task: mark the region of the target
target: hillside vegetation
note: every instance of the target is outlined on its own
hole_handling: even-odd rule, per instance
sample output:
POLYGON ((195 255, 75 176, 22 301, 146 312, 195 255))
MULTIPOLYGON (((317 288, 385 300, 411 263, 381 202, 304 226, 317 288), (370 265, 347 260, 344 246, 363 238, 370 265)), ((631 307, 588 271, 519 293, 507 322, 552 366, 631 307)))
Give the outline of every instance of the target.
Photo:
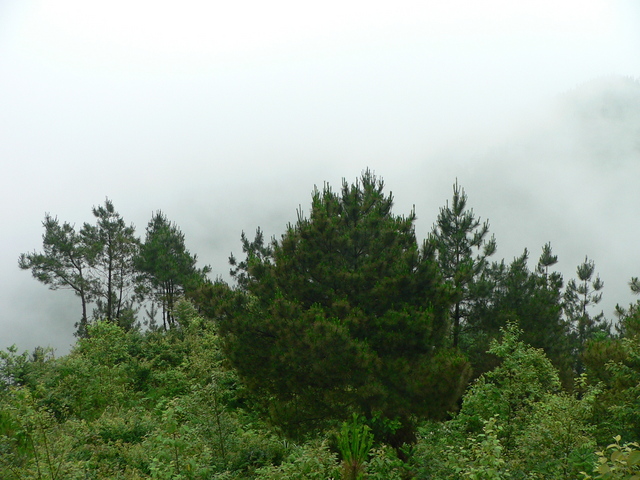
MULTIPOLYGON (((47 214, 42 252, 22 254, 18 265, 50 288, 70 288, 78 295, 80 316, 76 324, 77 342, 70 354, 57 358, 46 347, 23 353, 13 346, 0 354, 0 479, 533 479, 640 478, 640 302, 617 309, 617 319, 607 319, 597 308, 604 285, 588 256, 568 281, 553 270, 558 258, 546 243, 532 269, 528 250, 511 261, 493 260, 499 246, 488 225, 470 209, 465 191, 456 181, 451 201, 441 208, 429 237, 419 242, 414 231, 415 212, 397 216, 382 180, 367 170, 354 182, 314 189, 308 215, 301 211, 280 237, 266 241, 259 227, 253 240, 242 233, 243 258, 230 257, 233 285, 208 279, 209 267, 197 268, 197 257, 186 250, 183 233, 160 212, 154 214, 141 241, 108 201, 92 210, 97 223, 76 228, 47 214)), ((640 293, 640 282, 635 277, 629 282, 632 292, 640 293)))

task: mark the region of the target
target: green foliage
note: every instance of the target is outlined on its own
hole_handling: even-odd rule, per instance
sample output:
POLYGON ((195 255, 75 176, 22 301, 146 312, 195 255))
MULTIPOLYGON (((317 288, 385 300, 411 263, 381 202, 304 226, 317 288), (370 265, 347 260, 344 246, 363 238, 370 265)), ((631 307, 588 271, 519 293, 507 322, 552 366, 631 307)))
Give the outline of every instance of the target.
POLYGON ((500 328, 505 327, 508 322, 517 322, 522 330, 521 340, 533 347, 543 349, 545 353, 559 371, 564 385, 569 387, 573 380, 573 364, 569 325, 562 315, 562 277, 556 272, 549 273, 549 267, 553 265, 555 258, 548 243, 544 248, 536 270, 531 272, 528 266, 528 250, 507 265, 504 261, 495 263, 485 269, 481 277, 474 285, 474 290, 481 290, 472 303, 468 330, 461 340, 463 350, 469 354, 476 374, 480 374, 495 367, 495 356, 484 352, 489 348, 490 340, 498 336, 500 328))
MULTIPOLYGON (((595 338, 586 343, 581 359, 585 366, 590 383, 601 385, 595 416, 598 426, 596 432, 599 445, 605 444, 612 436, 620 434, 625 439, 636 440, 640 439, 640 426, 637 420, 640 413, 639 389, 640 377, 640 311, 638 307, 640 303, 636 302, 627 309, 617 308, 619 319, 617 328, 619 334, 617 338, 595 338)), ((630 283, 633 292, 634 278, 630 283)))
POLYGON ((587 366, 587 372, 593 382, 600 382, 602 390, 598 398, 597 418, 599 423, 598 434, 598 440, 602 443, 615 432, 619 432, 624 438, 636 440, 640 437, 640 425, 638 421, 640 413, 640 336, 612 340, 608 339, 590 342, 583 357, 587 366))
POLYGON ((43 237, 43 253, 34 252, 21 254, 19 258, 19 268, 31 271, 34 278, 48 286, 51 290, 64 289, 71 289, 81 299, 82 315, 78 325, 78 332, 83 335, 88 319, 87 309, 89 303, 95 298, 97 285, 96 280, 90 273, 90 269, 97 254, 97 248, 83 234, 76 232, 74 226, 66 222, 61 225, 58 219, 46 214, 43 223, 45 230, 43 237))
POLYGON ((471 286, 487 266, 487 258, 496 252, 496 242, 494 237, 486 239, 489 229, 488 221, 481 223, 479 218, 476 218, 472 210, 467 210, 467 197, 463 188, 456 182, 453 187, 453 197, 451 205, 447 202, 446 206, 441 209, 431 234, 424 247, 426 251, 436 254, 437 262, 441 272, 452 294, 452 301, 451 316, 453 324, 451 330, 451 337, 454 348, 458 346, 463 325, 469 314, 469 303, 472 299, 471 286))
POLYGON ((595 269, 595 263, 586 256, 585 261, 577 267, 578 280, 571 279, 567 284, 564 296, 564 307, 565 313, 572 327, 576 360, 575 371, 580 375, 584 370, 584 366, 580 356, 585 349, 588 341, 600 337, 606 337, 610 332, 610 324, 605 320, 602 312, 594 316, 588 311, 599 303, 602 297, 602 289, 604 284, 598 275, 594 277, 595 269))
POLYGON ((40 387, 36 393, 38 400, 45 405, 59 418, 65 418, 71 416, 86 420, 98 419, 106 407, 122 407, 134 404, 141 399, 134 390, 134 384, 132 376, 133 363, 128 351, 133 337, 116 324, 104 321, 88 325, 86 337, 79 339, 77 344, 70 354, 52 363, 40 378, 40 387))
POLYGON ((70 478, 80 478, 78 465, 69 457, 76 447, 74 435, 69 435, 62 426, 58 424, 52 414, 40 406, 27 389, 23 387, 12 390, 10 397, 6 399, 1 411, 2 425, 0 432, 0 478, 60 480, 70 478))
POLYGON ((593 436, 593 427, 589 424, 595 400, 595 392, 590 392, 579 399, 567 394, 549 395, 541 401, 535 404, 527 424, 517 435, 512 469, 528 474, 532 478, 577 478, 578 474, 593 463, 593 451, 595 447, 593 436))
POLYGON ((355 413, 351 421, 343 423, 338 440, 338 447, 342 456, 343 466, 343 480, 359 480, 364 477, 365 465, 370 450, 373 444, 373 436, 369 427, 362 422, 355 413))
POLYGON ((288 458, 280 466, 268 466, 260 468, 256 471, 255 480, 328 480, 340 478, 340 471, 337 460, 337 455, 329 450, 326 442, 312 442, 299 447, 296 447, 288 458))
POLYGON ((451 449, 460 448, 466 445, 467 435, 450 422, 427 422, 419 426, 417 430, 417 442, 409 449, 407 466, 412 475, 419 480, 434 479, 443 480, 456 479, 456 472, 450 459, 451 449))
POLYGON ((593 472, 595 476, 593 477, 582 471, 584 480, 597 479, 622 480, 640 480, 640 445, 634 441, 620 446, 621 436, 614 437, 615 443, 608 445, 605 449, 596 452, 598 460, 593 472))
POLYGON ((25 382, 29 367, 29 356, 27 351, 17 355, 17 347, 13 345, 6 349, 6 351, 0 351, 0 393, 8 389, 9 387, 21 385, 25 382))
POLYGON ((35 278, 53 289, 66 288, 72 289, 81 299, 82 313, 80 321, 76 324, 78 336, 85 336, 88 322, 88 307, 91 302, 96 301, 95 318, 104 318, 110 321, 131 325, 135 301, 134 286, 133 258, 138 248, 138 241, 134 234, 134 227, 126 225, 121 217, 115 210, 112 202, 107 198, 104 206, 94 207, 92 211, 97 220, 95 226, 85 223, 78 233, 70 223, 62 223, 47 214, 43 223, 45 230, 43 237, 43 253, 22 254, 19 259, 19 268, 30 270, 35 278))
POLYGON ((55 290, 61 288, 72 289, 81 300, 82 314, 80 321, 76 323, 76 336, 86 337, 89 321, 88 308, 94 302, 93 320, 106 320, 117 324, 128 330, 137 327, 136 313, 145 295, 152 294, 152 298, 163 306, 163 320, 173 326, 173 307, 179 296, 203 283, 210 268, 196 269, 196 257, 185 248, 183 233, 160 212, 155 213, 147 229, 147 237, 143 246, 135 235, 134 225, 127 226, 120 214, 116 212, 112 202, 107 198, 103 205, 91 208, 96 224, 84 223, 79 232, 69 223, 61 223, 55 218, 47 214, 44 221, 43 252, 22 253, 17 264, 21 269, 30 270, 35 278, 55 290))
POLYGON ((505 451, 498 436, 502 429, 497 423, 497 417, 493 417, 483 422, 482 429, 474 435, 462 434, 455 424, 449 422, 440 425, 434 424, 427 425, 420 429, 420 435, 419 440, 413 448, 410 463, 413 474, 416 479, 458 480, 462 478, 477 479, 503 479, 511 478, 505 456, 505 451))
POLYGON ((239 287, 245 289, 249 286, 251 279, 249 272, 250 269, 258 268, 261 263, 268 262, 273 252, 272 248, 269 244, 265 244, 263 231, 258 227, 253 241, 249 241, 244 232, 241 233, 242 250, 246 255, 246 259, 242 261, 238 261, 232 253, 229 259, 229 264, 231 265, 230 274, 236 281, 239 287))
POLYGON ((93 207, 92 212, 96 220, 96 225, 85 223, 80 233, 84 240, 90 247, 93 253, 90 259, 94 281, 93 295, 96 301, 96 308, 94 312, 94 319, 103 319, 125 326, 131 326, 131 317, 137 300, 135 296, 135 272, 133 262, 139 247, 139 241, 135 234, 135 229, 133 225, 127 226, 121 216, 116 212, 112 202, 106 198, 104 206, 93 207))
POLYGON ((88 325, 88 336, 79 340, 71 354, 30 371, 27 385, 16 390, 15 381, 8 385, 0 398, 0 449, 7 455, 0 471, 0 478, 174 478, 208 479, 217 476, 228 478, 250 478, 256 468, 281 463, 287 452, 287 447, 258 421, 240 409, 241 402, 236 375, 223 366, 224 361, 213 325, 201 318, 188 302, 180 301, 174 313, 181 327, 167 332, 146 332, 127 331, 111 322, 99 322, 88 325))
POLYGON ((162 212, 158 211, 153 216, 147 227, 145 242, 141 245, 139 253, 135 259, 135 265, 139 273, 140 291, 149 292, 153 301, 162 306, 162 319, 165 330, 176 326, 174 315, 174 306, 180 295, 204 282, 207 274, 211 269, 207 266, 201 269, 196 268, 197 256, 191 254, 185 245, 185 237, 175 223, 170 222, 162 212))
MULTIPOLYGON (((487 263, 496 246, 487 229, 466 206, 466 193, 455 183, 453 203, 442 210, 429 240, 419 249, 414 232, 415 213, 405 217, 392 214, 393 197, 384 193, 383 182, 367 171, 353 184, 344 183, 340 192, 315 188, 308 218, 301 213, 281 238, 266 244, 260 228, 252 242, 242 235, 243 260, 229 259, 237 286, 205 281, 208 268, 196 269, 196 257, 186 250, 183 233, 160 212, 154 214, 142 247, 109 200, 92 210, 97 222, 80 230, 46 215, 42 253, 22 254, 18 264, 52 289, 70 288, 81 298, 83 310, 78 340, 70 354, 56 359, 49 348, 20 353, 14 345, 0 353, 0 479, 225 479, 440 479, 559 479, 582 478, 640 479, 640 313, 639 302, 619 310, 618 336, 612 336, 602 314, 592 316, 590 310, 600 301, 602 284, 587 258, 563 293, 562 276, 549 270, 558 260, 547 243, 534 272, 528 269, 528 251, 511 262, 487 263), (165 329, 139 329, 135 312, 143 294, 163 308, 165 329), (469 377, 469 362, 452 343, 468 354, 480 375, 457 405, 469 377), (573 368, 586 371, 573 384, 568 380, 573 368), (94 319, 89 322, 86 311, 95 302, 94 319), (615 443, 602 448, 616 432, 615 443)), ((634 294, 640 290, 636 277, 629 283, 634 294)))
POLYGON ((383 444, 372 448, 370 453, 370 457, 365 467, 366 473, 366 478, 370 480, 400 480, 407 478, 408 472, 407 466, 403 461, 399 459, 395 449, 383 444))
POLYGON ((462 428, 471 432, 479 432, 486 421, 496 417, 502 428, 500 436, 505 448, 512 448, 515 437, 529 419, 535 403, 544 399, 546 395, 556 392, 561 388, 557 372, 541 350, 532 348, 520 340, 521 331, 512 323, 506 328, 502 330, 503 334, 501 341, 493 341, 489 352, 502 359, 502 363, 493 370, 481 376, 471 387, 464 397, 461 410, 455 421, 462 428))
POLYGON ((520 339, 520 330, 514 325, 509 325, 503 332, 502 340, 493 342, 491 352, 503 361, 497 367, 481 376, 464 395, 461 411, 454 419, 442 425, 428 425, 420 431, 419 439, 412 451, 411 465, 418 479, 500 478, 517 479, 535 479, 576 478, 579 473, 593 463, 594 427, 591 423, 600 390, 586 385, 586 377, 579 378, 580 397, 561 392, 557 373, 542 351, 524 344, 520 339))
POLYGON ((353 185, 344 182, 341 193, 336 193, 328 186, 313 192, 311 211, 307 219, 299 212, 297 224, 289 225, 285 234, 266 249, 257 238, 253 245, 245 241, 246 261, 235 264, 242 274, 242 287, 221 311, 216 312, 227 355, 248 387, 262 401, 272 420, 294 436, 348 417, 352 411, 373 418, 376 414, 403 423, 394 435, 397 446, 413 439, 413 416, 442 417, 458 398, 469 374, 467 362, 456 350, 447 349, 447 299, 433 259, 419 252, 413 226, 415 214, 400 218, 392 213, 392 197, 383 193, 384 183, 368 171, 353 185))
POLYGON ((469 447, 456 452, 452 450, 449 460, 457 474, 462 478, 473 480, 501 480, 510 478, 508 469, 505 461, 503 457, 503 448, 498 438, 498 433, 501 429, 496 424, 496 418, 491 418, 485 422, 482 433, 471 439, 469 447))

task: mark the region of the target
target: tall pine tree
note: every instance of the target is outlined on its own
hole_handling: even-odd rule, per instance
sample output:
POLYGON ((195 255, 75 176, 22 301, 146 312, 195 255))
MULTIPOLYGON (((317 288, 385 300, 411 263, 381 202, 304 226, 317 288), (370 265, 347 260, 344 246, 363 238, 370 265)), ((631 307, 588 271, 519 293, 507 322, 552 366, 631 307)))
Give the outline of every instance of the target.
POLYGON ((26 270, 31 270, 33 277, 48 286, 51 290, 64 289, 71 289, 80 298, 82 314, 80 320, 76 323, 77 335, 81 336, 85 334, 88 321, 88 306, 94 298, 97 287, 96 279, 92 277, 91 267, 97 252, 96 246, 87 242, 86 238, 75 230, 74 226, 66 222, 61 224, 58 219, 46 214, 43 223, 45 231, 43 235, 43 252, 22 253, 19 258, 19 268, 26 270))
POLYGON ((470 356, 474 365, 474 373, 479 374, 495 367, 495 358, 485 353, 490 343, 509 322, 516 322, 522 330, 522 339, 528 344, 536 348, 541 348, 560 372, 563 382, 568 386, 572 381, 571 340, 569 326, 562 314, 562 276, 555 272, 549 272, 549 268, 557 261, 548 243, 544 247, 535 271, 531 271, 528 266, 528 250, 508 264, 503 261, 494 263, 486 269, 478 283, 487 286, 487 293, 472 301, 469 319, 469 328, 464 340, 464 349, 470 356))
POLYGON ((441 208, 432 232, 425 245, 426 249, 435 253, 440 270, 452 294, 453 302, 451 309, 451 339, 454 347, 458 346, 463 325, 469 314, 469 302, 474 296, 469 289, 487 266, 487 258, 494 254, 496 250, 496 242, 494 237, 487 238, 489 230, 489 225, 488 221, 481 223, 472 210, 467 209, 467 197, 463 188, 459 186, 457 180, 453 187, 453 196, 451 205, 447 202, 446 206, 441 208))
POLYGON ((93 208, 92 212, 96 220, 95 225, 85 223, 81 231, 85 241, 95 249, 96 253, 92 260, 93 273, 97 281, 96 298, 97 307, 94 316, 101 319, 130 326, 134 312, 136 300, 135 291, 135 280, 136 274, 133 263, 139 247, 139 241, 135 234, 135 227, 131 225, 127 226, 120 214, 116 212, 112 201, 107 198, 104 204, 93 208))
POLYGON ((585 261, 576 268, 577 278, 568 281, 564 295, 564 308, 565 314, 572 327, 574 339, 575 368, 577 374, 583 373, 583 364, 580 357, 588 341, 599 335, 606 335, 610 334, 610 326, 604 317, 603 311, 593 316, 590 312, 591 308, 596 306, 601 300, 604 283, 595 272, 595 263, 586 256, 585 261))
POLYGON ((273 240, 267 249, 257 237, 258 245, 243 242, 249 258, 243 263, 235 263, 242 271, 242 290, 232 308, 218 319, 229 358, 250 389, 256 394, 275 421, 292 434, 338 419, 348 418, 351 412, 363 414, 372 422, 376 419, 397 420, 403 426, 387 439, 397 445, 412 438, 416 418, 438 418, 444 416, 459 397, 469 375, 467 362, 456 350, 446 348, 448 301, 433 259, 420 251, 415 238, 413 212, 407 217, 392 214, 393 197, 383 193, 384 183, 370 172, 366 171, 353 185, 343 181, 342 192, 336 193, 328 185, 313 192, 311 210, 308 217, 299 212, 297 222, 289 225, 280 240, 273 240))
POLYGON ((197 267, 197 256, 190 253, 185 244, 185 236, 175 223, 169 221, 163 212, 159 211, 153 214, 146 230, 146 237, 135 260, 135 266, 140 274, 139 279, 142 283, 143 289, 151 298, 157 304, 161 306, 163 324, 164 330, 176 326, 175 318, 173 312, 177 299, 187 291, 195 288, 206 280, 206 276, 210 271, 210 267, 206 266, 201 269, 197 267))

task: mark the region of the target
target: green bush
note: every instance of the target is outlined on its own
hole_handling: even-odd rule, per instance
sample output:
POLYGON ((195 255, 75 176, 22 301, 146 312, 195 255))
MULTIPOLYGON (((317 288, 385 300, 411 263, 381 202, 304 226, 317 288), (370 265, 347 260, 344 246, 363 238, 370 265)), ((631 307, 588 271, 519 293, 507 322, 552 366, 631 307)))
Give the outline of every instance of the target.
POLYGON ((499 341, 492 341, 489 352, 502 359, 501 364, 493 370, 479 377, 464 396, 461 410, 454 423, 464 431, 471 433, 479 433, 489 419, 496 417, 501 428, 499 437, 504 447, 509 450, 514 447, 515 438, 529 422, 534 405, 545 398, 548 394, 559 391, 560 385, 558 373, 542 350, 530 347, 519 340, 521 332, 515 324, 511 324, 503 330, 503 338, 499 341))
POLYGON ((288 458, 280 465, 263 467, 257 470, 255 480, 330 480, 340 478, 340 468, 338 462, 337 454, 330 451, 326 442, 319 442, 315 441, 295 448, 288 458))
POLYGON ((593 471, 594 477, 582 471, 583 480, 597 479, 616 480, 640 480, 640 445, 635 442, 627 443, 620 446, 621 436, 614 437, 615 443, 608 445, 605 449, 596 452, 598 459, 593 471))
POLYGON ((522 475, 540 479, 557 478, 569 479, 578 477, 580 471, 587 469, 594 461, 593 451, 596 445, 593 436, 593 428, 588 421, 591 416, 593 397, 588 395, 580 399, 567 394, 551 395, 534 405, 528 425, 517 435, 513 462, 522 475))

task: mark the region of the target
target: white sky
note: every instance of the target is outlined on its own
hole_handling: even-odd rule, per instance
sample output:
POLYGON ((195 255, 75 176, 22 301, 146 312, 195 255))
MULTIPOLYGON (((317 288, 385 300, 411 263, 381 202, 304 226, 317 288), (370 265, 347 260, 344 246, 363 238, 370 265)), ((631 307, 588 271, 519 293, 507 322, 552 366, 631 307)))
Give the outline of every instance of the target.
POLYGON ((544 242, 551 240, 568 276, 586 253, 596 260, 611 305, 628 302, 625 284, 631 275, 640 275, 640 256, 624 257, 638 229, 631 210, 611 211, 622 182, 630 182, 627 203, 639 200, 631 187, 639 160, 626 171, 599 170, 578 161, 559 163, 556 149, 535 150, 536 159, 519 150, 517 163, 491 158, 518 132, 527 132, 529 120, 538 126, 558 95, 594 78, 610 75, 640 76, 640 7, 637 1, 426 1, 222 2, 108 1, 0 1, 0 219, 4 227, 0 242, 0 348, 17 342, 23 349, 49 343, 66 352, 79 311, 79 301, 63 292, 51 292, 16 267, 19 253, 41 248, 42 221, 45 211, 78 225, 91 220, 90 209, 108 196, 127 222, 134 222, 141 237, 153 210, 161 209, 184 230, 191 249, 219 274, 226 275, 228 253, 240 251, 239 234, 262 226, 269 235, 280 234, 300 203, 305 210, 314 184, 354 179, 367 165, 381 175, 396 196, 397 213, 405 213, 416 204, 419 236, 427 233, 457 176, 470 195, 470 204, 482 218, 489 218, 498 241, 498 257, 509 259, 527 246, 535 259, 544 242), (553 168, 552 181, 542 179, 553 168), (616 256, 606 253, 615 244, 616 256), (591 199, 580 199, 586 189, 591 199))

